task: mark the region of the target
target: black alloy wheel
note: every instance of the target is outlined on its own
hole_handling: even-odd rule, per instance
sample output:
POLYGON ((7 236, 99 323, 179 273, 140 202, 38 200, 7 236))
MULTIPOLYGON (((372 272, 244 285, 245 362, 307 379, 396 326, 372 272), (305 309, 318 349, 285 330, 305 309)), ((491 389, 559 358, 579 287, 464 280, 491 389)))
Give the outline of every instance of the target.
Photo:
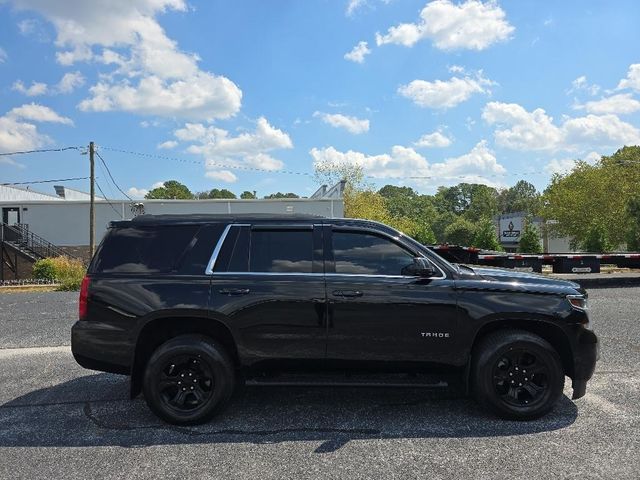
POLYGON ((560 357, 554 348, 544 339, 530 332, 521 330, 500 330, 483 337, 474 349, 470 378, 473 395, 479 403, 503 418, 519 420, 529 420, 541 417, 551 411, 562 395, 564 386, 565 375, 560 357))
POLYGON ((180 335, 160 345, 154 352, 147 363, 143 380, 143 389, 145 400, 152 411, 158 416, 169 423, 181 425, 192 425, 206 422, 226 406, 234 391, 235 375, 233 363, 223 347, 208 337, 201 335, 180 335))

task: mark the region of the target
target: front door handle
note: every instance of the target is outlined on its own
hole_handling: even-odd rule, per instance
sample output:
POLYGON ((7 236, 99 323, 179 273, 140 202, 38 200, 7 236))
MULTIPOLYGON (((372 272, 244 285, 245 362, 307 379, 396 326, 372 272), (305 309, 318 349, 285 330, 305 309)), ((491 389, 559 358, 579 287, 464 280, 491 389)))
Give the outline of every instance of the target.
POLYGON ((246 288, 224 288, 218 291, 221 294, 233 296, 250 294, 250 289, 246 288))
POLYGON ((332 292, 334 296, 345 297, 359 297, 364 296, 362 292, 358 290, 335 290, 332 292))

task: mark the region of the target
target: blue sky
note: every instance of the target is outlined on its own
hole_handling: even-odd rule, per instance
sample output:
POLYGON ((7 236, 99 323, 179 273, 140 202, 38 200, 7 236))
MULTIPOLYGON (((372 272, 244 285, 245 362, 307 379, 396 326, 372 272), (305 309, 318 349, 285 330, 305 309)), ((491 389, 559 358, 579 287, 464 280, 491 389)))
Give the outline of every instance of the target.
MULTIPOLYGON (((553 172, 569 171, 576 157, 590 161, 625 145, 640 144, 640 5, 639 1, 519 1, 307 0, 303 1, 69 0, 0 0, 0 152, 81 145, 94 140, 120 186, 135 198, 164 180, 177 179, 196 191, 227 187, 233 191, 256 190, 260 196, 282 190, 307 195, 316 189, 312 176, 281 173, 285 170, 312 174, 314 162, 360 164, 375 185, 409 185, 424 193, 464 181, 506 187, 523 178, 543 189, 553 172), (121 153, 118 149, 152 155, 144 156, 121 153)), ((88 157, 71 152, 0 157, 0 183, 87 176, 88 157)), ((97 177, 108 195, 120 197, 99 167, 97 177)), ((87 189, 88 181, 68 183, 70 187, 87 189)), ((53 190, 46 184, 32 187, 44 191, 53 190)))

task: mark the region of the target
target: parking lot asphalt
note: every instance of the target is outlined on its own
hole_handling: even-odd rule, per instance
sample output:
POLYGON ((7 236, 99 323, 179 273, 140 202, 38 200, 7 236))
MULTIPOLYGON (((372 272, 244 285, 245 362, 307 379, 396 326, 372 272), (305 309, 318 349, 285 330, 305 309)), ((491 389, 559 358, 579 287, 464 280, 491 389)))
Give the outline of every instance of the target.
POLYGON ((0 479, 19 478, 77 479, 96 478, 249 478, 272 479, 297 478, 487 478, 640 478, 640 288, 595 289, 590 292, 592 317, 601 341, 601 359, 585 397, 574 402, 565 397, 551 414, 535 422, 502 422, 479 409, 472 401, 450 390, 262 387, 250 387, 222 415, 206 425, 184 428, 165 425, 150 413, 141 399, 129 401, 127 377, 88 371, 75 364, 68 347, 70 327, 76 315, 76 293, 32 293, 0 295, 0 479))

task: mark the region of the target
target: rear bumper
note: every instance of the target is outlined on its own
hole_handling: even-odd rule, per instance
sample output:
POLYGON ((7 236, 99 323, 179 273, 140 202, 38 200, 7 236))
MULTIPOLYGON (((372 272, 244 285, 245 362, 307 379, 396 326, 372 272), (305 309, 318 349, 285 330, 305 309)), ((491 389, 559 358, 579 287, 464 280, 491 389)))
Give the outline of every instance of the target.
POLYGON ((573 399, 581 398, 585 395, 587 382, 594 374, 596 363, 599 358, 599 340, 592 330, 582 329, 579 334, 575 348, 574 369, 574 373, 572 379, 573 399))
POLYGON ((71 345, 72 353, 77 363, 88 369, 121 374, 130 374, 132 347, 127 332, 99 322, 89 321, 78 321, 72 326, 71 345))

